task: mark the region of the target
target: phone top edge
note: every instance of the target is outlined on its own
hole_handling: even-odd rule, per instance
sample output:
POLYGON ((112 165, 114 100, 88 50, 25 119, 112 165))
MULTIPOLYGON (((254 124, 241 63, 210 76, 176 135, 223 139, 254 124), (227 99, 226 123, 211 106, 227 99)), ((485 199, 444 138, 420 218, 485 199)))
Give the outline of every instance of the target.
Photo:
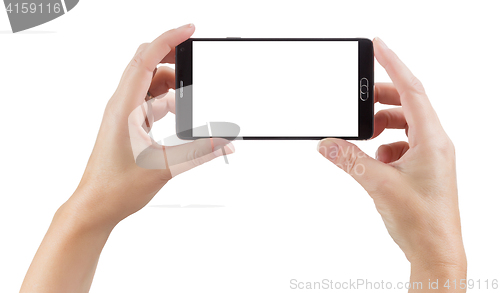
POLYGON ((184 42, 191 41, 367 41, 372 42, 371 39, 365 38, 250 38, 230 37, 225 38, 189 38, 184 42))

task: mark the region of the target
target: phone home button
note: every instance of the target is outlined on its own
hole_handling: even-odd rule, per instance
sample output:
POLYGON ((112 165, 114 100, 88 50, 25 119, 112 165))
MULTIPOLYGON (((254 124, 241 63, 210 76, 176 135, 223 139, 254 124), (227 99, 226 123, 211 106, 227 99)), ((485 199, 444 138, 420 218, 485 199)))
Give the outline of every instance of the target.
POLYGON ((360 98, 362 101, 366 101, 367 100, 369 96, 368 91, 369 93, 369 83, 367 78, 362 78, 360 81, 360 98))

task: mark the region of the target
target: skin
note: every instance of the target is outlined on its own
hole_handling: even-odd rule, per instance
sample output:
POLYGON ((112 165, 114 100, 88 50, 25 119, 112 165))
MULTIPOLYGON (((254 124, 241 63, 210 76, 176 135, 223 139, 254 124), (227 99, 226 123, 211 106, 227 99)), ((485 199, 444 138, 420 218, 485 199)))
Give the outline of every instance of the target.
MULTIPOLYGON (((81 181, 74 194, 58 209, 25 277, 20 292, 89 292, 100 254, 112 230, 121 220, 143 208, 168 181, 177 175, 222 155, 234 152, 232 144, 222 139, 205 139, 178 146, 164 148, 148 136, 154 122, 171 112, 175 112, 175 98, 169 89, 174 88, 175 74, 169 67, 156 67, 161 63, 173 63, 176 45, 189 38, 194 33, 194 26, 190 24, 164 33, 151 43, 141 45, 125 70, 117 90, 108 102, 96 143, 81 181), (145 102, 148 90, 156 99, 145 102)), ((460 230, 453 145, 442 128, 419 82, 394 54, 375 38, 375 55, 388 72, 395 84, 376 84, 376 98, 380 103, 402 105, 402 109, 382 110, 375 117, 375 137, 386 128, 408 128, 409 143, 401 142, 379 147, 378 160, 365 156, 357 147, 343 140, 327 139, 320 142, 319 152, 353 176, 371 195, 392 237, 405 253, 412 266, 411 281, 433 278, 466 278, 466 264, 460 230), (361 176, 353 171, 365 166, 365 171, 361 176), (339 153, 335 158, 330 157, 334 153, 339 153)))
POLYGON ((163 117, 169 112, 175 113, 175 99, 169 89, 174 88, 175 74, 171 68, 163 67, 156 69, 159 63, 174 63, 175 46, 189 38, 195 32, 192 24, 165 32, 151 43, 141 45, 125 70, 116 91, 108 102, 94 148, 80 183, 73 195, 58 209, 48 230, 31 264, 21 288, 21 292, 88 292, 94 275, 100 253, 111 231, 120 221, 144 207, 171 178, 179 174, 222 155, 222 146, 228 155, 234 151, 232 144, 222 139, 205 139, 178 146, 166 148, 167 166, 161 147, 156 143, 152 142, 148 134, 151 127, 146 127, 142 107, 148 114, 148 119, 150 123, 163 117), (136 161, 139 154, 147 148, 152 150, 151 157, 156 158, 157 164, 148 168, 139 167, 136 161), (164 96, 146 103, 145 98, 148 91, 154 96, 164 96))
MULTIPOLYGON (((449 279, 460 284, 460 279, 465 279, 467 265, 461 232, 456 175, 454 146, 442 127, 421 83, 401 61, 380 39, 376 38, 374 42, 374 53, 379 63, 385 68, 394 84, 375 84, 375 101, 383 104, 402 106, 376 112, 375 118, 374 137, 378 136, 386 128, 405 129, 409 142, 402 141, 379 146, 375 159, 362 152, 357 146, 344 140, 331 138, 322 140, 318 145, 318 151, 326 158, 352 176, 370 195, 387 228, 388 232, 403 251, 411 264, 411 282, 423 282, 424 289, 428 288, 428 279, 435 281, 439 279, 440 288, 431 292, 450 291, 442 286, 449 279)), ((412 292, 426 292, 426 290, 409 290, 412 292)), ((456 293, 462 290, 451 290, 456 293)))

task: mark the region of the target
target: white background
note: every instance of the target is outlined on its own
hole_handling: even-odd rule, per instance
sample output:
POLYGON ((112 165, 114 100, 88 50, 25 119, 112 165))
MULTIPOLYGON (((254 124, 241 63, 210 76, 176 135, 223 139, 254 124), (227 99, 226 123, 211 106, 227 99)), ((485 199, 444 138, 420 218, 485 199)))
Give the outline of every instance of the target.
MULTIPOLYGON (((500 66, 497 2, 422 1, 307 2, 292 6, 289 1, 106 1, 84 0, 65 16, 24 33, 11 35, 6 12, 0 12, 1 47, 0 62, 0 96, 2 100, 0 120, 2 127, 0 201, 0 292, 16 292, 18 288, 56 209, 72 194, 80 179, 93 146, 106 102, 113 93, 123 70, 139 44, 149 41, 168 29, 193 21, 197 27, 194 37, 381 37, 402 59, 422 81, 444 127, 456 146, 460 203, 464 240, 469 262, 469 277, 476 279, 500 279, 499 196, 498 122, 500 66)), ((152 200, 151 205, 223 205, 211 208, 174 208, 146 207, 117 226, 104 248, 91 292, 288 292, 291 278, 310 281, 328 278, 339 281, 361 278, 390 281, 407 281, 410 272, 407 260, 388 234, 370 198, 356 182, 316 152, 316 141, 237 141, 227 166, 222 157, 174 179, 152 200)), ((380 144, 406 139, 403 131, 388 130, 375 140, 356 143, 371 156, 380 144)), ((155 127, 156 133, 174 134, 173 116, 169 115, 155 127)), ((376 64, 376 81, 390 81, 384 71, 376 64)), ((252 91, 259 96, 257 82, 252 91)), ((305 56, 297 56, 298 63, 305 56)))
MULTIPOLYGON (((214 121, 234 122, 240 126, 239 136, 335 136, 354 137, 358 136, 358 112, 359 90, 358 67, 358 42, 296 41, 229 41, 225 42, 193 41, 193 128, 214 121), (337 115, 330 115, 333 109, 341 109, 337 115), (258 86, 259 95, 250 87, 258 86), (299 55, 305 56, 300 60, 296 60, 299 55)), ((193 136, 204 136, 204 133, 198 134, 193 130, 193 136)), ((235 136, 229 133, 218 136, 235 136)))

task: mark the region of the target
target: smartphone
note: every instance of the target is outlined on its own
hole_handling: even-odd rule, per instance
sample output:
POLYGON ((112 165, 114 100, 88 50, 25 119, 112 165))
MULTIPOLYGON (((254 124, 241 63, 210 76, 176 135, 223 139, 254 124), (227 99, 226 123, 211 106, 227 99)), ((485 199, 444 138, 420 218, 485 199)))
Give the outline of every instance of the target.
POLYGON ((329 137, 358 140, 369 139, 373 134, 374 96, 374 54, 371 40, 363 38, 190 38, 177 46, 175 51, 176 97, 176 134, 181 139, 192 140, 200 138, 215 137, 250 140, 263 139, 275 140, 318 139, 329 137))

